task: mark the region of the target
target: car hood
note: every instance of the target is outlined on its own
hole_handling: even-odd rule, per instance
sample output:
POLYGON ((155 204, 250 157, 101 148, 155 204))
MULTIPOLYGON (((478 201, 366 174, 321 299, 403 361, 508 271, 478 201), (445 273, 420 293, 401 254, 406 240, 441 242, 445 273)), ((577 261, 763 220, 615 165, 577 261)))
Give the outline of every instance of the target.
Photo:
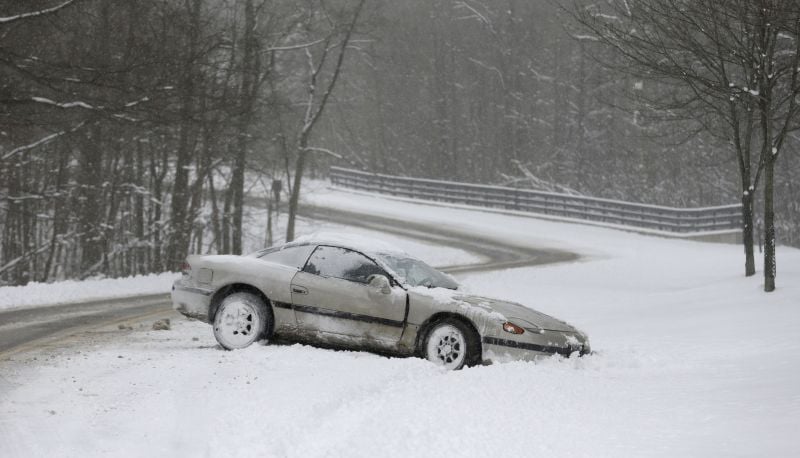
POLYGON ((458 295, 453 298, 462 301, 474 306, 493 311, 503 315, 510 321, 523 327, 527 327, 531 324, 539 328, 546 330, 568 332, 579 332, 576 328, 560 320, 517 303, 499 300, 480 296, 470 295, 458 295))

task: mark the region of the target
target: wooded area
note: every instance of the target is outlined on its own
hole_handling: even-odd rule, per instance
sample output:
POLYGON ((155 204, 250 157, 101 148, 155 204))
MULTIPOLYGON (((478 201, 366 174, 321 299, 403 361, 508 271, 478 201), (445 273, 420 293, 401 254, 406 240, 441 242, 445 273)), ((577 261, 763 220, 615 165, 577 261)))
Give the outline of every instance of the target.
POLYGON ((249 169, 291 184, 294 173, 301 174, 309 139, 335 84, 363 3, 289 2, 254 0, 209 1, 199 0, 172 1, 74 0, 53 6, 51 2, 3 2, 1 63, 5 82, 2 97, 2 218, 1 282, 13 284, 100 275, 114 276, 177 269, 188 252, 209 245, 219 253, 241 253, 245 174, 249 169), (207 231, 214 240, 202 242, 207 231), (210 222, 203 215, 210 208, 210 222))
POLYGON ((775 165, 787 142, 800 126, 800 106, 797 102, 800 93, 800 4, 773 0, 714 0, 699 2, 676 0, 642 1, 631 5, 625 0, 608 3, 605 11, 593 6, 577 7, 577 20, 594 33, 596 38, 622 56, 631 67, 628 71, 646 78, 664 78, 676 87, 666 94, 648 94, 642 97, 645 106, 669 117, 687 121, 703 134, 728 145, 737 161, 741 196, 746 275, 755 275, 754 246, 754 201, 760 180, 764 178, 763 226, 765 243, 764 272, 766 292, 775 289, 775 165))
MULTIPOLYGON (((799 15, 782 1, 657 0, 605 2, 601 11, 588 2, 373 0, 137 0, 0 0, 0 232, 0 284, 175 270, 189 250, 241 254, 247 176, 260 176, 268 184, 280 180, 290 221, 287 238, 292 239, 302 177, 335 164, 383 173, 523 187, 678 207, 707 206, 743 202, 754 219, 744 234, 757 238, 761 226, 776 232, 778 243, 800 246, 800 161, 795 98, 799 15), (738 49, 770 51, 757 72, 731 70, 745 58, 726 55, 723 68, 731 86, 714 87, 702 57, 738 49), (761 178, 771 176, 767 202, 757 188, 761 178), (731 138, 729 125, 740 126, 738 143, 731 138), (668 31, 672 40, 654 43, 668 31)), ((754 257, 748 256, 746 270, 751 273, 754 257)))

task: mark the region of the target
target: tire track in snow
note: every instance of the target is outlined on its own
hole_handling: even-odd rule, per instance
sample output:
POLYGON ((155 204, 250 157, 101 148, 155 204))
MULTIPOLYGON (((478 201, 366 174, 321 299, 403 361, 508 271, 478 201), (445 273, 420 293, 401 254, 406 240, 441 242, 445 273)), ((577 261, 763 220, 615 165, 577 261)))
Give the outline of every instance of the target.
POLYGON ((115 324, 164 316, 172 313, 170 297, 164 294, 101 300, 94 300, 90 302, 32 308, 17 310, 0 311, 0 360, 5 359, 14 354, 33 348, 59 342, 81 332, 115 324))

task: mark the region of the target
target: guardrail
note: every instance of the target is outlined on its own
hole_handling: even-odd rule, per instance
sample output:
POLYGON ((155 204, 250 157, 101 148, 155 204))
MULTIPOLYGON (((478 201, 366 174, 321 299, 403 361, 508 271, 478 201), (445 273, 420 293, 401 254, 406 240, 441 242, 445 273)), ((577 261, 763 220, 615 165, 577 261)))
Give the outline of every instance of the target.
POLYGON ((333 185, 402 197, 527 212, 552 216, 586 220, 617 225, 678 233, 697 233, 741 229, 741 204, 698 208, 679 208, 633 203, 614 200, 505 187, 385 175, 331 166, 330 178, 333 185))

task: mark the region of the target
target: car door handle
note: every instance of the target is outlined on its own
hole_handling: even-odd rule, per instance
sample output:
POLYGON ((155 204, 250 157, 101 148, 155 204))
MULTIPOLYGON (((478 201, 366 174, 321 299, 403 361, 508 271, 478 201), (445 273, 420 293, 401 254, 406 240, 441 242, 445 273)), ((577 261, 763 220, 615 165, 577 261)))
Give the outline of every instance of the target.
POLYGON ((304 287, 300 286, 292 286, 291 290, 292 290, 293 293, 302 294, 308 294, 308 289, 304 287))

